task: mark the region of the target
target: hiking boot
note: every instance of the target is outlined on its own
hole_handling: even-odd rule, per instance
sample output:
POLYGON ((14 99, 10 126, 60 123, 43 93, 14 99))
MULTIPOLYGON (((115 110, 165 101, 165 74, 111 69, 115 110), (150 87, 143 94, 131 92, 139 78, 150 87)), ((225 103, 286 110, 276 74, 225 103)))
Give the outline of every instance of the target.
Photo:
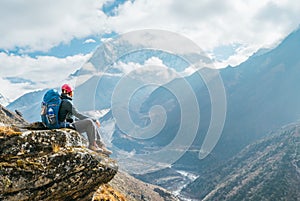
POLYGON ((100 152, 103 150, 101 149, 97 146, 93 145, 89 145, 88 148, 89 149, 96 152, 100 152))
POLYGON ((112 154, 112 152, 104 147, 101 148, 96 145, 89 145, 89 147, 88 148, 93 151, 100 153, 102 153, 108 156, 111 154, 112 154))
POLYGON ((102 149, 104 154, 109 155, 113 154, 111 153, 113 152, 109 150, 105 147, 104 143, 99 140, 96 140, 96 143, 100 149, 102 149))
POLYGON ((104 154, 108 155, 108 156, 112 154, 112 151, 108 150, 104 145, 103 147, 99 148, 102 149, 104 154))
POLYGON ((104 145, 104 143, 100 140, 96 140, 96 145, 97 143, 98 147, 103 147, 104 145))

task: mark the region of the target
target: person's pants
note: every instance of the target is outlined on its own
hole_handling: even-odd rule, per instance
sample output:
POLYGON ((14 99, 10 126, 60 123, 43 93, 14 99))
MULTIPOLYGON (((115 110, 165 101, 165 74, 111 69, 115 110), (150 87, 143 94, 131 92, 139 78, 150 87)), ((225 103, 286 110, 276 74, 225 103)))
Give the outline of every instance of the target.
POLYGON ((75 128, 79 133, 83 133, 86 132, 88 139, 90 146, 91 144, 92 146, 96 139, 96 136, 100 141, 100 134, 96 124, 92 119, 82 119, 84 120, 79 120, 74 122, 73 124, 75 128))

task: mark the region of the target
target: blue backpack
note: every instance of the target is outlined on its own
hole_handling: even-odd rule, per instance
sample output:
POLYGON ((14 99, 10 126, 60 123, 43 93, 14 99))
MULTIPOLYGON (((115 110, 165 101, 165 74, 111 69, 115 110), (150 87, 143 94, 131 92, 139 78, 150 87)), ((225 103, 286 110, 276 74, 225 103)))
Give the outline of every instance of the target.
POLYGON ((49 89, 45 94, 43 98, 41 114, 41 118, 43 123, 50 129, 55 129, 60 128, 60 125, 58 119, 58 115, 60 107, 61 101, 60 95, 57 90, 53 89, 49 89))

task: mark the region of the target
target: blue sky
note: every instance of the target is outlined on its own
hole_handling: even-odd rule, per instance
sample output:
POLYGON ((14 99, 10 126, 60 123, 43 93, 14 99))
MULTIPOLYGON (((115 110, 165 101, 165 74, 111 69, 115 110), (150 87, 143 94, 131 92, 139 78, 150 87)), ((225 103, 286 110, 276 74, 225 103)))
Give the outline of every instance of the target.
POLYGON ((160 1, 146 0, 54 0, 33 0, 19 1, 1 0, 0 5, 1 29, 0 52, 0 93, 12 100, 27 92, 48 87, 53 87, 64 82, 69 75, 81 67, 88 59, 96 48, 104 39, 132 31, 146 29, 158 29, 170 31, 177 33, 192 40, 216 61, 215 67, 234 66, 245 60, 260 48, 273 47, 299 26, 300 18, 300 6, 297 0, 255 0, 251 1, 235 0, 222 1, 216 0, 205 1, 193 0, 186 1, 180 0, 164 0, 160 1))
POLYGON ((19 47, 17 47, 11 50, 0 50, 3 52, 7 52, 8 54, 23 55, 25 54, 31 57, 35 58, 39 56, 53 56, 59 58, 64 58, 68 56, 80 54, 87 54, 93 51, 101 42, 98 38, 94 37, 87 37, 89 38, 85 38, 77 39, 78 38, 73 39, 68 43, 63 43, 56 46, 46 51, 36 51, 28 52, 24 53, 24 49, 19 47))
MULTIPOLYGON (((71 55, 82 54, 87 54, 92 52, 102 43, 100 39, 113 37, 117 34, 113 32, 109 33, 102 34, 100 32, 99 35, 92 35, 87 37, 81 38, 76 38, 72 39, 69 43, 62 43, 52 48, 48 51, 46 52, 42 52, 38 51, 29 53, 30 57, 34 57, 42 55, 54 56, 59 58, 63 58, 71 55)), ((108 16, 115 16, 117 8, 123 4, 127 0, 117 0, 115 1, 108 1, 104 3, 101 9, 108 16)))
MULTIPOLYGON (((99 33, 99 35, 95 34, 96 35, 90 35, 86 37, 80 38, 74 38, 67 42, 63 42, 45 51, 30 51, 25 53, 31 57, 44 56, 52 56, 60 58, 62 58, 73 55, 80 54, 86 54, 90 53, 96 49, 101 43, 101 38, 108 38, 113 37, 117 34, 113 32, 111 33, 99 33)), ((125 0, 118 0, 114 1, 108 1, 104 3, 101 9, 107 16, 115 16, 117 8, 125 2, 127 1, 125 0)), ((0 52, 6 52, 10 54, 22 55, 25 48, 16 46, 12 49, 4 50, 6 49, 0 49, 0 52)))

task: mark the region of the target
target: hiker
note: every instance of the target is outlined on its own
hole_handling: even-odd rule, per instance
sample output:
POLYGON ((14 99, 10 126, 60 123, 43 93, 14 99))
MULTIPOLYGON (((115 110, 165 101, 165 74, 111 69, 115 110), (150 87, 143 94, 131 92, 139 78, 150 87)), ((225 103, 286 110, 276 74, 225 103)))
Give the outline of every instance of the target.
POLYGON ((106 148, 104 144, 102 142, 100 137, 100 133, 97 127, 100 127, 100 123, 98 120, 94 119, 91 118, 78 112, 78 111, 74 106, 72 102, 73 92, 73 90, 71 86, 67 84, 64 84, 61 89, 62 90, 61 97, 61 103, 58 115, 58 120, 60 124, 60 127, 74 127, 79 133, 83 133, 86 132, 88 138, 89 144, 88 148, 92 150, 97 152, 101 152, 109 156, 112 152, 106 148), (75 117, 79 119, 80 120, 75 120, 74 116, 75 117))

